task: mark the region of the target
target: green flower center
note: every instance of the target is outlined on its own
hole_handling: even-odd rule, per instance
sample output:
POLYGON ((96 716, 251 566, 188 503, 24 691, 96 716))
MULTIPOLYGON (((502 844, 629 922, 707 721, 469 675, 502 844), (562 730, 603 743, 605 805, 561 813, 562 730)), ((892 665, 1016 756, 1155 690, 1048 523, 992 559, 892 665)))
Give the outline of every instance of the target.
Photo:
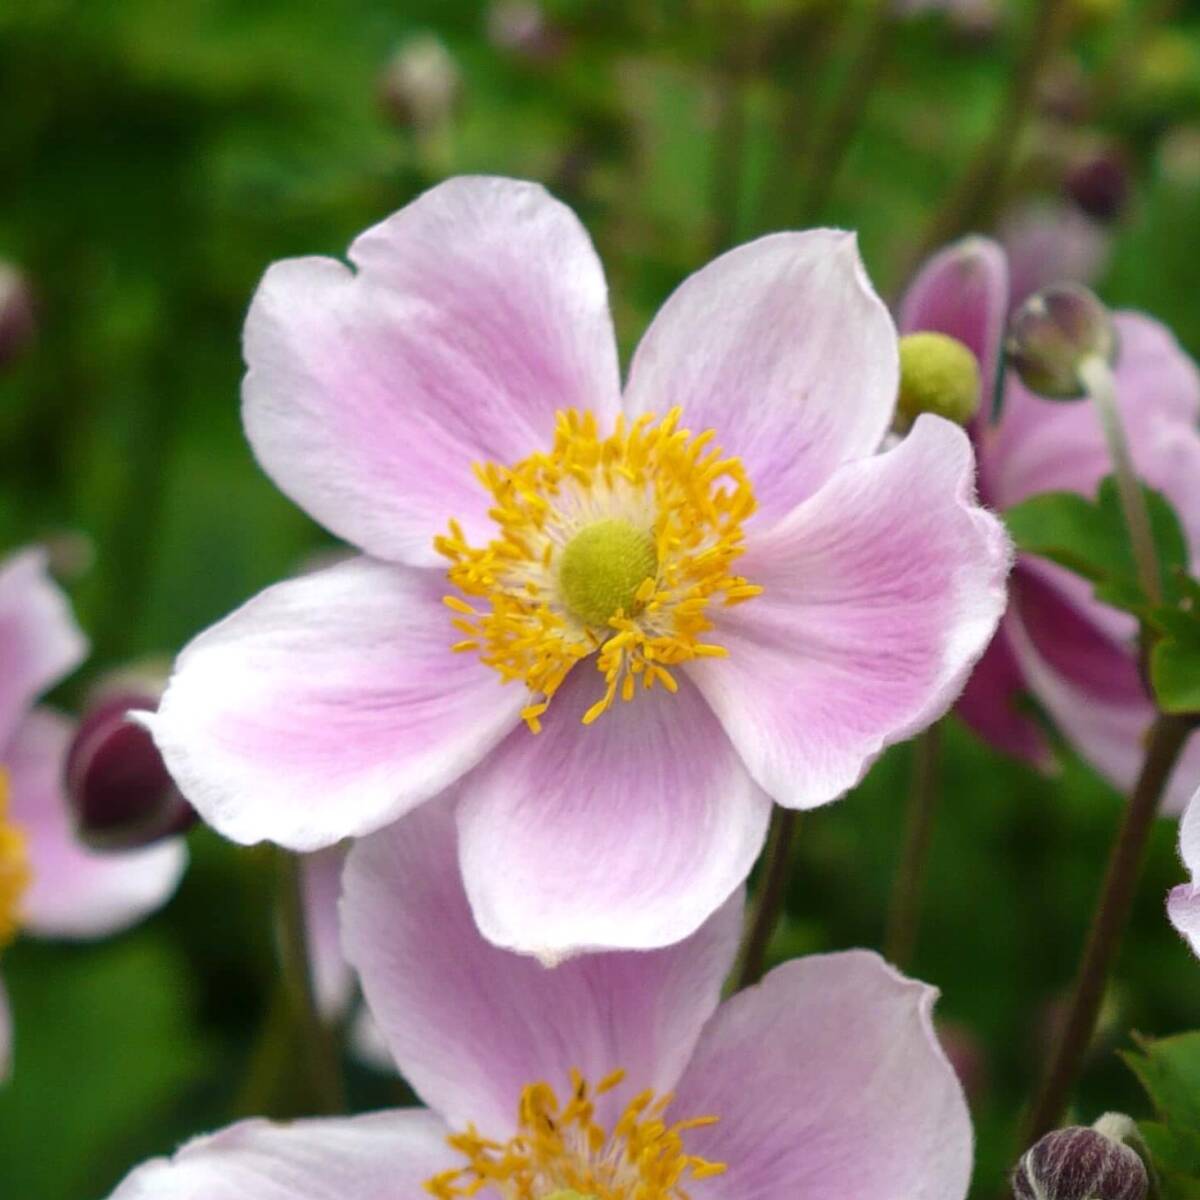
POLYGON ((635 527, 628 521, 614 518, 597 521, 578 532, 565 546, 559 570, 559 582, 564 602, 572 614, 589 626, 606 626, 619 609, 627 617, 636 611, 638 589, 648 579, 657 576, 658 562, 654 540, 650 534, 635 527))

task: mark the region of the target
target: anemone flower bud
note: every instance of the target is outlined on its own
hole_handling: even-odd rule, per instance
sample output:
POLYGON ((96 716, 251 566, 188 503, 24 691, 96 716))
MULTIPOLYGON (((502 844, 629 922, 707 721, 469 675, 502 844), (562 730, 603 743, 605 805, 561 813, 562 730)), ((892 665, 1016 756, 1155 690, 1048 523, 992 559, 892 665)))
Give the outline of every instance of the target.
POLYGON ((425 133, 445 124, 452 115, 460 97, 462 80, 458 65, 440 38, 431 33, 415 34, 399 46, 385 67, 380 84, 380 101, 386 113, 399 125, 425 133))
POLYGON ((921 413, 931 413, 965 426, 974 416, 979 406, 981 381, 979 365, 971 349, 956 339, 940 332, 917 332, 900 337, 900 380, 895 424, 902 431, 907 430, 921 413))
POLYGON ((1073 1126, 1048 1133, 1024 1154, 1013 1173, 1012 1186, 1015 1200, 1144 1200, 1148 1187, 1147 1171, 1139 1155, 1127 1145, 1097 1128, 1073 1126))
POLYGON ((22 352, 32 340, 36 330, 32 292, 25 275, 11 264, 0 261, 0 369, 5 366, 22 352))
POLYGON ((1126 158, 1119 150, 1113 149, 1094 154, 1082 160, 1069 170, 1064 182, 1066 192, 1084 212, 1095 219, 1106 222, 1115 221, 1121 216, 1127 204, 1130 191, 1130 174, 1126 158))
POLYGON ((1117 346, 1115 333, 1109 313, 1091 291, 1079 284, 1059 284, 1043 289, 1024 302, 1011 318, 1006 341, 1008 360, 1028 388, 1045 398, 1072 399, 1081 397, 1085 391, 1079 370, 1086 360, 1097 357, 1110 365, 1115 359, 1117 346))
POLYGON ((144 693, 114 692, 100 700, 83 716, 65 760, 67 793, 80 839, 95 849, 128 849, 152 843, 186 830, 197 819, 194 811, 177 790, 147 729, 132 718, 134 713, 155 709, 158 700, 144 693))

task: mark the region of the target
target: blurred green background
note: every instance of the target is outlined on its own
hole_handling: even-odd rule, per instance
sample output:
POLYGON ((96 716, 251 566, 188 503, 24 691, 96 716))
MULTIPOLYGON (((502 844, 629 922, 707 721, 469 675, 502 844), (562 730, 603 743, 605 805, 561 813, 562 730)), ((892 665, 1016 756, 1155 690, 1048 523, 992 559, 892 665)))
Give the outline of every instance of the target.
MULTIPOLYGON (((1041 6, 1017 2, 908 6, 833 0, 628 0, 485 4, 478 0, 15 0, 0 5, 0 256, 22 270, 36 298, 36 337, 0 373, 0 535, 5 547, 47 538, 95 647, 87 668, 55 698, 70 707, 96 672, 147 654, 170 655, 190 636, 329 541, 258 472, 239 429, 240 323, 265 265, 285 255, 341 253, 351 238, 448 173, 493 172, 542 180, 582 214, 605 260, 625 351, 675 284, 719 250, 773 228, 825 222, 856 229, 877 287, 893 296, 920 246, 944 225, 947 201, 997 125, 1041 6)), ((174 903, 139 930, 97 946, 14 944, 2 962, 17 1021, 16 1075, 0 1095, 0 1195, 30 1200, 100 1198, 132 1163, 239 1113, 273 982, 266 858, 195 831, 192 867, 174 903)), ((957 726, 950 733, 916 973, 943 989, 940 1012, 977 1043, 978 1194, 992 1196, 1010 1162, 1013 1117, 1041 1065, 1048 1009, 1070 980, 1121 799, 1066 751, 1055 779, 1000 759, 957 726)), ((1000 228, 1032 196, 1084 225, 1105 259, 1097 285, 1109 302, 1151 310, 1200 352, 1200 22, 1179 3, 1078 0, 1062 4, 1019 135, 1003 140, 1005 171, 991 179, 969 224, 1000 228), (1089 161, 1116 155, 1130 196, 1102 221, 1083 216, 1068 184, 1089 161)), ((847 801, 803 819, 797 872, 775 954, 880 942, 899 840, 912 748, 898 747, 847 801)), ((1161 1035, 1200 1025, 1200 969, 1163 918, 1163 894, 1179 877, 1172 821, 1159 821, 1144 887, 1084 1089, 1084 1116, 1146 1106, 1113 1051, 1130 1028, 1161 1035)), ((395 1100, 400 1085, 348 1061, 353 1103, 363 1108, 395 1100)), ((265 1105, 286 1113, 290 1102, 267 1091, 265 1105)))

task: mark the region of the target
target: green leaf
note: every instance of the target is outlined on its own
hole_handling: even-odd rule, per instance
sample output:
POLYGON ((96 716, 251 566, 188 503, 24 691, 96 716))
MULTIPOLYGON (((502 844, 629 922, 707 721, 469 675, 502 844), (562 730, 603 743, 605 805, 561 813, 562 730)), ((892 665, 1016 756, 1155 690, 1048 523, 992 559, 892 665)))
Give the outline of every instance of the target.
POLYGON ((1124 1054, 1123 1058, 1142 1084, 1162 1121, 1171 1128, 1200 1132, 1200 1030, 1160 1039, 1137 1037, 1138 1049, 1124 1054))
MULTIPOLYGON (((1098 599, 1144 617, 1150 604, 1139 583, 1115 479, 1109 475, 1101 483, 1095 500, 1071 492, 1053 492, 1035 496, 1008 510, 1004 519, 1020 551, 1044 556, 1094 582, 1098 599)), ((1169 502, 1159 492, 1144 489, 1165 598, 1175 602, 1187 593, 1188 544, 1178 518, 1169 502)))
POLYGON ((1200 623, 1193 616, 1192 625, 1196 635, 1182 637, 1168 636, 1157 642, 1151 652, 1150 663, 1151 681, 1157 703, 1161 710, 1174 714, 1200 714, 1200 623))

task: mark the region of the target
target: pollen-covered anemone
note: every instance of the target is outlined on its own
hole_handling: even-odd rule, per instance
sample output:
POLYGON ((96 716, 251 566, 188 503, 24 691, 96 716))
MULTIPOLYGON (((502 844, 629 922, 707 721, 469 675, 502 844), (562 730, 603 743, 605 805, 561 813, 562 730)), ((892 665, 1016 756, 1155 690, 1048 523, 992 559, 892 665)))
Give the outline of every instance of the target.
POLYGON ((881 749, 931 722, 949 706, 1002 612, 1009 546, 999 523, 975 503, 972 452, 960 428, 924 415, 897 449, 881 454, 899 386, 896 330, 864 273, 852 234, 831 230, 777 234, 730 251, 682 283, 648 327, 622 386, 603 270, 573 213, 532 183, 459 177, 435 188, 353 242, 349 265, 321 257, 284 261, 269 268, 246 318, 243 421, 259 462, 286 493, 365 554, 341 565, 270 588, 184 649, 151 729, 178 784, 206 821, 231 839, 309 850, 380 829, 426 800, 453 797, 466 890, 483 932, 496 943, 554 960, 586 949, 659 947, 693 932, 745 876, 761 846, 772 802, 808 809, 852 788, 881 749))
MULTIPOLYGON (((87 645, 59 588, 49 576, 43 551, 29 548, 0 561, 0 960, 8 943, 21 932, 60 938, 89 938, 117 931, 159 906, 173 892, 184 866, 185 851, 178 842, 126 854, 100 855, 86 849, 76 839, 63 788, 63 767, 73 725, 64 716, 46 707, 34 707, 39 697, 82 662, 87 645)), ((6 1076, 10 1063, 11 1036, 9 1012, 0 986, 0 1080, 6 1076)))
POLYGON ((450 805, 441 801, 354 845, 347 861, 341 912, 344 941, 374 1018, 400 1071, 428 1107, 278 1125, 260 1120, 241 1122, 132 1171, 111 1200, 462 1200, 743 1200, 780 1195, 796 1200, 867 1196, 874 1200, 964 1200, 971 1169, 971 1128, 963 1093, 931 1026, 934 990, 902 976, 871 952, 853 951, 794 960, 770 972, 762 983, 719 1004, 722 981, 734 962, 744 912, 740 888, 686 940, 661 950, 584 955, 551 970, 485 942, 474 922, 456 865, 456 834, 450 805))
MULTIPOLYGON (((1081 755, 1124 791, 1133 786, 1155 711, 1140 675, 1137 620, 1096 600, 1090 584, 1050 561, 1021 554, 1010 577, 1010 603, 995 636, 968 681, 957 706, 958 714, 994 747, 1046 768, 1054 760, 1050 744, 1025 699, 1031 693, 1081 755)), ((983 401, 968 431, 976 450, 980 498, 999 513, 1043 491, 1067 491, 1092 496, 1113 467, 1097 414, 1090 403, 1041 399, 1008 370, 998 411, 993 411, 997 364, 1010 303, 1009 265, 999 244, 973 236, 943 249, 924 265, 900 305, 899 324, 903 334, 931 331, 957 338, 981 363, 983 401)), ((1200 560, 1200 372, 1166 327, 1140 312, 1118 311, 1112 315, 1118 353, 1114 366, 1117 398, 1136 469, 1149 485, 1165 493, 1182 520, 1194 567, 1200 560)), ((1167 789, 1165 809, 1180 812, 1200 776, 1200 735, 1193 735, 1167 789)))

